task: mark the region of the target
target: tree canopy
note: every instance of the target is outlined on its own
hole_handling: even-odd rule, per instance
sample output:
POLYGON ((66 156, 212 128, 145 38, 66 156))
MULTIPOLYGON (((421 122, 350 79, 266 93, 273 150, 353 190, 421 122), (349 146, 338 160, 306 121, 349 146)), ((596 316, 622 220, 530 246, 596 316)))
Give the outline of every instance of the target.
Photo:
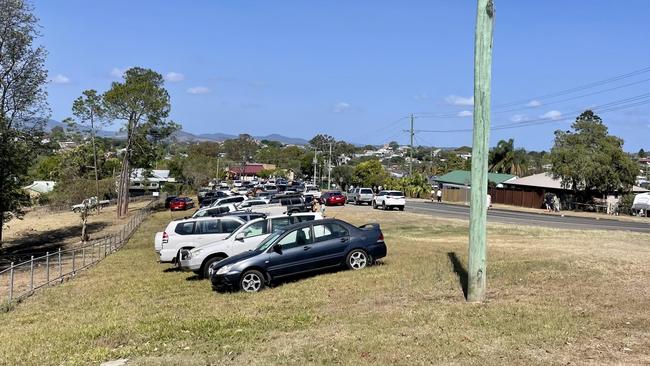
POLYGON ((629 191, 634 183, 638 169, 635 163, 623 150, 623 139, 608 134, 608 130, 601 118, 588 109, 580 115, 572 125, 573 131, 563 131, 559 130, 555 132, 555 142, 550 154, 552 165, 552 173, 554 177, 562 179, 563 185, 567 188, 571 188, 577 193, 582 192, 585 197, 590 197, 596 192, 605 193, 617 191, 629 191))
POLYGON ((178 129, 178 125, 168 120, 171 105, 169 95, 164 86, 164 80, 161 74, 149 69, 135 67, 124 72, 124 82, 113 82, 110 90, 105 93, 103 97, 107 113, 110 118, 124 121, 124 129, 127 133, 126 150, 124 154, 118 192, 118 216, 125 216, 128 210, 128 196, 131 170, 129 164, 134 163, 141 165, 155 161, 157 142, 168 137, 171 133, 178 129))
POLYGON ((29 199, 20 188, 25 185, 28 171, 35 157, 35 150, 40 143, 43 127, 48 113, 45 86, 47 79, 47 72, 44 66, 46 51, 41 47, 33 47, 33 41, 38 35, 38 19, 33 13, 32 7, 22 0, 0 0, 0 74, 0 213, 2 217, 2 225, 0 225, 0 243, 2 239, 2 226, 13 217, 22 215, 22 207, 29 204, 29 199))

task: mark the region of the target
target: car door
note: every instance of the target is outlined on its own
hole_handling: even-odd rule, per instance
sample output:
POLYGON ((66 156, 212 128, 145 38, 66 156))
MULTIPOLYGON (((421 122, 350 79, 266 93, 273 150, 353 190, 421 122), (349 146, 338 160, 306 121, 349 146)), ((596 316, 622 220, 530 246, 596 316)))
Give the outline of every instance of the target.
POLYGON ((313 259, 310 252, 312 243, 311 232, 311 227, 307 226, 289 231, 276 243, 280 246, 280 251, 276 252, 273 247, 269 249, 268 266, 268 272, 274 278, 292 275, 313 269, 313 259))
POLYGON ((337 223, 314 223, 313 228, 313 236, 314 238, 312 247, 310 251, 314 259, 314 268, 322 268, 336 266, 343 262, 344 258, 350 239, 350 233, 345 227, 337 223))
POLYGON ((215 240, 215 235, 222 233, 219 219, 211 219, 209 220, 205 220, 197 221, 193 237, 194 245, 196 246, 200 246, 215 240))

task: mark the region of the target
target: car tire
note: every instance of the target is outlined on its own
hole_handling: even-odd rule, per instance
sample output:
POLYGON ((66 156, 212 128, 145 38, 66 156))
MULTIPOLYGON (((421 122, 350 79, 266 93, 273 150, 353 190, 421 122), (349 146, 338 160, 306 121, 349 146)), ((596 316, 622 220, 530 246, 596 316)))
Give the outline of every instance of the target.
POLYGON ((377 209, 377 206, 375 200, 373 200, 371 204, 373 209, 377 209))
POLYGON ((367 252, 361 249, 355 249, 348 254, 346 258, 346 265, 348 269, 353 270, 360 270, 370 265, 371 263, 371 259, 367 252))
POLYGON ((382 202, 382 208, 384 211, 388 210, 388 207, 385 202, 386 201, 382 202))
POLYGON ((239 287, 242 291, 247 292, 258 292, 265 288, 265 280, 264 275, 260 272, 256 270, 249 270, 244 272, 240 278, 239 287))
POLYGON ((199 277, 204 279, 208 279, 210 278, 209 271, 210 267, 215 264, 224 259, 226 258, 222 256, 215 256, 206 260, 202 266, 200 272, 199 277))

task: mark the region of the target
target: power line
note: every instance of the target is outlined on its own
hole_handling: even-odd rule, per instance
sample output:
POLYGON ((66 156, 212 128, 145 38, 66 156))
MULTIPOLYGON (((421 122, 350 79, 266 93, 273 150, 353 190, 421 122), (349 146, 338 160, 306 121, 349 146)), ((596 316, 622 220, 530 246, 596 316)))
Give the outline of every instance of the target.
MULTIPOLYGON (((650 93, 646 93, 638 96, 631 97, 589 108, 599 113, 604 113, 621 110, 642 105, 650 104, 650 93)), ((491 130, 499 130, 524 127, 559 122, 574 119, 573 115, 561 118, 540 118, 536 119, 497 125, 491 128, 491 130)), ((474 130, 470 128, 465 128, 463 129, 435 130, 416 130, 417 132, 432 133, 467 132, 470 132, 474 130)), ((569 112, 570 115, 581 113, 583 109, 569 112)))
MULTIPOLYGON (((500 109, 510 107, 529 102, 533 100, 544 100, 553 98, 608 84, 650 72, 650 67, 646 67, 641 69, 630 72, 606 79, 601 80, 562 90, 538 96, 505 103, 493 106, 493 113, 503 113, 536 108, 536 106, 531 106, 521 107, 514 109, 498 110, 500 109)), ((600 94, 611 91, 640 84, 646 82, 650 81, 650 79, 644 79, 638 81, 602 90, 554 101, 543 103, 546 105, 556 104, 585 97, 600 94)), ((459 118, 464 117, 457 114, 461 112, 447 113, 441 113, 421 112, 416 114, 422 118, 459 118)))

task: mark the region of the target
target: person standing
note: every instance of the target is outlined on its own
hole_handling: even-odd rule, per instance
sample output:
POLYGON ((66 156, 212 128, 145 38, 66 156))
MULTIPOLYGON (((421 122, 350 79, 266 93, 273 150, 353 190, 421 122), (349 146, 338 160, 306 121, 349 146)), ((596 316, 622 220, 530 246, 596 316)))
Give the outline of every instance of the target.
POLYGON ((437 201, 439 203, 441 203, 442 197, 442 190, 439 188, 436 193, 437 201))

